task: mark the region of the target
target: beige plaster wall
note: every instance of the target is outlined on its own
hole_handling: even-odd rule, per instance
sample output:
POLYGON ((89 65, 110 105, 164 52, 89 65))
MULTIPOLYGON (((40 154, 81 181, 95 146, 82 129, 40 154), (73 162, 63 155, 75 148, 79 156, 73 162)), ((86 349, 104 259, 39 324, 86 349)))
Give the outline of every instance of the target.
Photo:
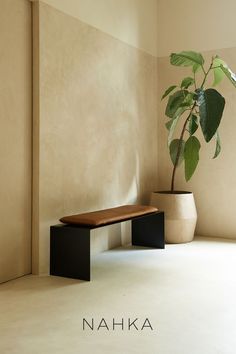
MULTIPOLYGON (((38 269, 40 273, 48 272, 49 250, 49 226, 58 222, 59 217, 69 214, 138 202, 147 203, 150 191, 156 187, 157 175, 157 59, 150 55, 126 44, 98 30, 43 3, 39 3, 39 110, 39 127, 38 131, 39 151, 35 151, 34 159, 39 158, 39 246, 39 260, 38 269)), ((116 225, 96 231, 93 237, 92 248, 95 253, 130 240, 128 229, 120 238, 120 230, 129 226, 116 225)))
POLYGON ((153 55, 157 55, 157 4, 158 0, 44 0, 44 2, 101 30, 123 41, 140 49, 142 49, 153 55))
POLYGON ((31 120, 32 116, 31 93, 32 78, 31 73, 31 4, 26 0, 0 0, 0 7, 0 120, 1 124, 0 135, 0 164, 1 168, 0 177, 0 213, 1 217, 0 232, 0 282, 15 278, 31 272, 31 120))
POLYGON ((225 48, 236 47, 235 26, 235 17, 236 7, 235 0, 216 1, 214 0, 202 0, 198 1, 192 0, 158 0, 157 23, 157 32, 158 56, 167 56, 171 52, 192 49, 200 51, 202 50, 206 51, 225 48))
MULTIPOLYGON (((216 2, 212 0, 201 1, 185 0, 176 1, 172 0, 158 0, 158 15, 157 19, 158 37, 158 69, 159 101, 163 91, 169 85, 179 81, 183 72, 189 73, 188 69, 180 69, 170 65, 168 56, 173 52, 184 50, 190 50, 203 51, 208 58, 213 54, 220 54, 236 72, 236 45, 234 25, 235 7, 235 0, 228 0, 221 2, 216 2)), ((215 161, 211 159, 214 149, 213 144, 207 146, 202 143, 201 158, 197 172, 189 183, 185 184, 182 169, 178 171, 177 184, 178 188, 192 190, 195 194, 199 217, 196 232, 201 235, 229 237, 236 238, 236 222, 233 207, 236 194, 234 183, 236 176, 236 169, 234 162, 236 153, 234 133, 236 126, 235 116, 236 110, 235 98, 236 93, 234 88, 227 80, 219 87, 226 99, 226 107, 221 127, 222 153, 215 161)), ((164 103, 159 103, 159 127, 158 131, 159 147, 158 169, 159 173, 159 188, 169 188, 171 167, 166 145, 166 131, 164 127, 165 118, 164 113, 164 103)))
MULTIPOLYGON (((222 93, 226 100, 226 106, 220 129, 222 147, 222 151, 218 158, 214 160, 212 158, 215 146, 213 142, 206 145, 201 137, 202 147, 200 153, 200 161, 196 172, 191 180, 187 184, 184 180, 184 175, 182 166, 178 169, 176 187, 180 190, 190 190, 194 192, 198 213, 198 220, 196 233, 200 235, 236 238, 236 220, 235 216, 234 203, 236 199, 236 190, 235 186, 236 176, 236 142, 235 138, 236 122, 236 90, 226 78, 223 83, 219 85, 217 89, 222 93)), ((167 132, 163 124, 168 120, 164 115, 166 101, 159 104, 159 125, 158 129, 159 135, 159 155, 158 159, 159 185, 159 189, 170 189, 170 183, 171 165, 166 142, 167 132)), ((169 65, 169 57, 163 57, 158 60, 159 93, 158 98, 168 86, 175 83, 179 83, 184 72, 187 77, 190 72, 188 68, 183 69, 169 65)), ((236 71, 236 48, 211 51, 203 53, 209 61, 213 54, 217 54, 223 58, 234 71, 236 71)))

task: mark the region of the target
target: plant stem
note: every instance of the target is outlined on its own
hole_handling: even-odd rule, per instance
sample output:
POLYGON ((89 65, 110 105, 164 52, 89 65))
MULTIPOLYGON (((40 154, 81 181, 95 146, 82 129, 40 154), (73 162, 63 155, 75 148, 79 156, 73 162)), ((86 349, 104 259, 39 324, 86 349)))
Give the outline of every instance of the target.
POLYGON ((196 84, 196 73, 194 71, 193 75, 194 77, 194 83, 195 91, 197 89, 196 84))
POLYGON ((181 133, 177 150, 176 158, 172 174, 171 183, 171 193, 174 193, 174 187, 175 175, 179 160, 180 156, 182 142, 186 128, 188 122, 196 105, 196 103, 195 101, 188 116, 186 119, 182 130, 181 133))
MULTIPOLYGON (((171 193, 174 193, 174 187, 176 170, 177 168, 180 156, 182 142, 186 128, 188 122, 197 104, 197 102, 195 101, 192 106, 189 114, 186 119, 182 129, 180 137, 178 146, 177 151, 176 157, 173 169, 171 181, 171 193)), ((212 58, 212 60, 208 70, 206 72, 203 66, 202 65, 202 69, 204 73, 204 77, 201 85, 200 88, 203 89, 207 77, 209 73, 212 68, 213 64, 213 59, 215 58, 212 58)), ((195 88, 196 90, 196 85, 195 88)))
POLYGON ((205 76, 206 74, 206 72, 203 65, 201 65, 201 67, 204 73, 205 76))
POLYGON ((206 79, 209 73, 212 68, 213 64, 213 58, 211 62, 211 63, 207 72, 205 72, 205 75, 203 81, 201 85, 201 89, 203 89, 203 87, 206 81, 206 79))

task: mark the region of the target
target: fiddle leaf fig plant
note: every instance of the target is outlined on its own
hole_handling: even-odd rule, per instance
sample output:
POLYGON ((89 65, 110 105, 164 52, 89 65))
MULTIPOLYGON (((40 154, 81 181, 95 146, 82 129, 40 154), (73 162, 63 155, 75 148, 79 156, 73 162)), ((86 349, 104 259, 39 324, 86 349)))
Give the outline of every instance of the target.
POLYGON ((222 59, 217 56, 212 57, 210 64, 206 69, 205 65, 205 61, 201 53, 190 51, 183 51, 179 53, 172 53, 170 56, 170 63, 175 66, 187 67, 191 67, 191 76, 184 77, 179 85, 172 85, 163 94, 162 99, 169 97, 164 114, 169 118, 166 123, 166 127, 168 131, 168 146, 171 160, 173 164, 173 169, 171 181, 171 192, 174 193, 175 189, 175 181, 176 169, 184 161, 185 177, 186 181, 190 180, 194 173, 198 164, 201 145, 196 133, 201 132, 206 143, 210 142, 213 138, 215 141, 215 152, 213 158, 215 158, 220 154, 221 148, 219 129, 225 105, 225 99, 215 88, 226 76, 236 88, 236 76, 222 59), (176 127, 182 124, 179 139, 173 138, 176 127), (207 79, 213 73, 213 80, 212 87, 205 87, 207 79))

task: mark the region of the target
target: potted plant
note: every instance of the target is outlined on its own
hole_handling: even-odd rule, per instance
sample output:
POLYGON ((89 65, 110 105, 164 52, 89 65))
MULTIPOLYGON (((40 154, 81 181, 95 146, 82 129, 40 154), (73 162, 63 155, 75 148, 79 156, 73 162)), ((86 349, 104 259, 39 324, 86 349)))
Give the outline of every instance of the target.
POLYGON ((163 95, 162 99, 168 97, 165 113, 168 119, 166 123, 166 127, 168 131, 168 147, 173 167, 170 190, 162 192, 153 192, 151 196, 151 204, 165 211, 165 224, 166 242, 173 243, 188 242, 193 239, 197 219, 197 215, 193 195, 191 192, 179 191, 175 189, 175 178, 178 167, 184 163, 185 177, 186 181, 190 180, 194 173, 198 164, 201 145, 197 135, 202 133, 206 143, 215 140, 215 152, 213 158, 217 157, 221 150, 221 145, 219 132, 219 128, 225 105, 225 99, 214 87, 220 83, 224 77, 227 77, 236 88, 236 76, 222 59, 217 56, 213 56, 207 69, 204 65, 205 61, 201 53, 190 51, 183 51, 179 53, 172 53, 170 56, 170 62, 172 65, 191 68, 192 72, 191 76, 184 77, 179 85, 173 85, 168 88, 163 95), (212 87, 206 87, 207 80, 213 73, 213 80, 212 87), (177 125, 180 130, 180 134, 178 138, 174 137, 177 125))

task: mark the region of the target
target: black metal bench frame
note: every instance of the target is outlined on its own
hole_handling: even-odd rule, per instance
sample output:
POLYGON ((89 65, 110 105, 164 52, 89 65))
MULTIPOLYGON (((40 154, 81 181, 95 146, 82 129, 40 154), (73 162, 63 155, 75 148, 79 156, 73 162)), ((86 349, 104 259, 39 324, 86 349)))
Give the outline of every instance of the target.
MULTIPOLYGON (((51 226, 50 231, 50 274, 53 275, 78 279, 90 281, 91 275, 90 233, 93 229, 117 223, 117 222, 107 224, 95 227, 93 226, 84 226, 68 224, 62 224, 51 226)), ((152 213, 140 216, 119 221, 120 222, 131 220, 132 224, 132 245, 155 248, 165 248, 164 233, 164 212, 159 211, 152 213)))

